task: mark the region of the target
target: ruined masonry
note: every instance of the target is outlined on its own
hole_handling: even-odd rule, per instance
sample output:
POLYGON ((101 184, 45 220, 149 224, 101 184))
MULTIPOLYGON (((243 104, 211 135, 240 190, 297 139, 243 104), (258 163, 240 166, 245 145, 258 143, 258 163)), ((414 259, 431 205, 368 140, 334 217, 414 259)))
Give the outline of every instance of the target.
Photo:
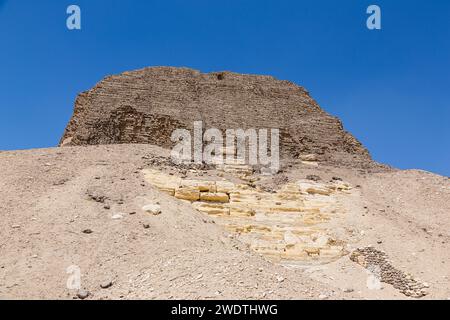
MULTIPOLYGON (((288 183, 275 193, 268 192, 249 186, 248 183, 236 184, 226 180, 192 180, 166 174, 161 171, 150 169, 144 169, 145 179, 156 188, 182 201, 186 201, 199 211, 216 218, 216 222, 232 232, 240 235, 243 242, 248 244, 253 250, 264 255, 272 261, 285 265, 298 266, 330 262, 346 254, 344 243, 331 237, 326 225, 329 220, 336 219, 345 214, 345 210, 339 204, 335 194, 348 192, 352 189, 347 183, 337 181, 327 184, 318 183, 307 180, 302 180, 295 183, 288 183)), ((242 174, 243 165, 238 172, 242 174)))
POLYGON ((76 100, 73 115, 60 142, 61 146, 133 143, 152 144, 171 149, 174 144, 170 138, 174 129, 185 129, 192 130, 195 121, 202 121, 205 129, 216 128, 224 132, 228 129, 280 129, 280 151, 282 159, 297 159, 302 154, 315 154, 319 162, 343 166, 358 167, 371 167, 373 163, 367 150, 349 133, 344 130, 340 120, 323 111, 305 89, 291 82, 278 80, 270 76, 246 75, 229 72, 202 73, 193 69, 166 67, 153 67, 106 77, 93 88, 80 94, 76 100))

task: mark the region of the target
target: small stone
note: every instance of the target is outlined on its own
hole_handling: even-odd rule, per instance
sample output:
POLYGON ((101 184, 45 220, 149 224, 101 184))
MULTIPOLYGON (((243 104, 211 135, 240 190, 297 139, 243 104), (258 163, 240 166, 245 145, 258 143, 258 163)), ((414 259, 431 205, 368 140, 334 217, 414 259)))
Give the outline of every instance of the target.
POLYGON ((376 242, 378 243, 376 244, 382 244, 384 242, 380 240, 376 242))
POLYGON ((347 288, 343 290, 345 293, 349 293, 354 292, 354 289, 352 288, 347 288))
POLYGON ((305 179, 317 182, 321 180, 321 178, 319 176, 315 175, 309 175, 305 177, 307 178, 305 179))
POLYGON ((150 204, 143 207, 142 210, 146 212, 156 216, 161 214, 161 209, 160 205, 156 204, 150 204))
POLYGON ((325 300, 329 297, 327 295, 321 294, 321 296, 320 294, 318 298, 321 300, 325 300))
POLYGON ((123 218, 123 215, 121 214, 116 214, 111 217, 113 220, 119 220, 123 218))
POLYGON ((277 276, 277 281, 280 283, 284 281, 285 279, 285 278, 281 276, 277 276))
POLYGON ((91 294, 87 291, 83 289, 79 289, 81 290, 78 290, 77 295, 78 298, 83 300, 89 297, 90 295, 91 294))
POLYGON ((148 224, 143 224, 144 229, 149 229, 150 227, 150 225, 148 224))
POLYGON ((130 212, 129 215, 135 215, 137 213, 135 212, 130 212))
POLYGON ((113 284, 113 282, 111 281, 106 281, 102 283, 101 282, 100 286, 102 289, 106 289, 111 287, 113 284))
POLYGON ((104 209, 109 210, 111 208, 110 205, 106 205, 105 204, 104 209))
POLYGON ((86 229, 82 231, 84 234, 91 234, 94 232, 90 229, 86 229))
POLYGON ((14 229, 18 229, 22 227, 21 226, 16 224, 17 225, 12 225, 13 230, 14 229))

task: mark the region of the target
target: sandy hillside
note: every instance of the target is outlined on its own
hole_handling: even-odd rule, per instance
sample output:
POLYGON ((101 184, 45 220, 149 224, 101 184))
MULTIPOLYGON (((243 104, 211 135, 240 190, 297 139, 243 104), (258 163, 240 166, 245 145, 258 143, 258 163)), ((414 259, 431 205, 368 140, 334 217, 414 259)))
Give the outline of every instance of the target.
POLYGON ((342 181, 351 186, 347 192, 336 192, 327 199, 327 210, 333 213, 317 226, 331 237, 339 239, 343 255, 321 264, 324 255, 309 252, 304 264, 292 265, 280 263, 251 248, 251 234, 232 232, 223 226, 223 219, 200 212, 187 201, 182 201, 156 188, 145 176, 145 170, 158 170, 161 174, 196 179, 228 179, 238 183, 239 178, 225 175, 212 168, 208 170, 181 170, 168 164, 168 151, 148 145, 114 145, 110 146, 71 147, 0 153, 0 190, 2 197, 0 208, 0 299, 71 299, 80 297, 91 299, 307 299, 406 299, 415 297, 400 292, 392 283, 416 281, 410 289, 424 292, 422 299, 450 299, 450 182, 448 178, 421 171, 378 170, 373 172, 293 163, 276 177, 257 177, 250 188, 275 189, 308 177, 318 187, 331 181, 342 181), (392 277, 393 281, 384 281, 375 289, 368 286, 371 275, 354 253, 359 247, 386 254, 386 279, 392 277), (67 288, 68 269, 76 265, 81 272, 81 291, 67 288), (161 213, 155 216, 141 209, 148 204, 160 205, 161 213), (400 272, 408 273, 407 279, 397 279, 400 272))

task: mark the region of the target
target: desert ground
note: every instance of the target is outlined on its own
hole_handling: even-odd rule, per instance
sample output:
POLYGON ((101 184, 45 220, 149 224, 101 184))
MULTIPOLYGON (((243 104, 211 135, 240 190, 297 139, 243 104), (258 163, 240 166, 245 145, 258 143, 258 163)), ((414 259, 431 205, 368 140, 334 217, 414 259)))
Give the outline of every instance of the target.
MULTIPOLYGON (((0 152, 0 190, 2 198, 0 205, 0 299, 450 299, 450 179, 424 171, 383 168, 370 170, 338 168, 298 161, 285 166, 279 174, 267 177, 251 172, 251 182, 214 168, 189 169, 170 165, 169 151, 156 146, 137 144, 58 148, 0 152), (327 212, 315 211, 326 217, 315 224, 326 236, 340 241, 339 254, 327 260, 321 254, 305 250, 308 255, 292 254, 292 259, 300 263, 283 263, 282 258, 297 246, 296 239, 289 247, 285 232, 284 240, 277 240, 277 245, 285 241, 286 248, 271 256, 252 248, 252 232, 231 232, 223 217, 205 214, 185 200, 181 200, 159 189, 146 178, 148 170, 172 177, 179 175, 186 179, 231 181, 248 185, 249 190, 275 190, 286 184, 309 180, 317 187, 339 181, 350 187, 345 192, 337 191, 327 198, 327 212), (368 285, 374 280, 364 263, 359 263, 353 252, 362 248, 382 253, 395 270, 386 272, 379 286, 368 285), (80 270, 81 288, 71 288, 67 283, 74 266, 80 270), (161 211, 153 215, 144 209, 149 205, 158 205, 161 211), (410 293, 401 292, 394 284, 411 285, 410 293), (414 290, 422 292, 420 296, 411 294, 414 290)), ((323 196, 307 191, 303 197, 315 197, 310 203, 323 196)), ((271 215, 272 231, 277 227, 277 215, 271 215)))

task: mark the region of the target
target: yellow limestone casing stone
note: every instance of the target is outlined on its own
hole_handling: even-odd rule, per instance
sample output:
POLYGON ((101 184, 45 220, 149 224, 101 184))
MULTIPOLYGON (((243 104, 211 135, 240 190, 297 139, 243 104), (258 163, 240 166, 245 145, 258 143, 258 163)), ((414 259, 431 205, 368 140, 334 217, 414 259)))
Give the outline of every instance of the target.
MULTIPOLYGON (((206 214, 216 216, 218 224, 224 226, 227 230, 238 233, 242 236, 243 241, 249 244, 252 249, 263 254, 273 261, 290 264, 298 262, 304 262, 319 263, 331 261, 345 254, 343 247, 334 243, 326 243, 327 230, 320 224, 329 220, 334 216, 344 211, 332 193, 347 192, 352 189, 348 184, 338 181, 331 183, 319 183, 307 180, 302 180, 282 186, 278 192, 272 193, 243 184, 235 184, 230 181, 218 181, 186 180, 154 170, 144 170, 146 180, 159 189, 170 194, 183 201, 191 203, 194 208, 206 214)), ((233 172, 238 174, 251 173, 251 168, 240 165, 225 165, 225 171, 233 172)))
POLYGON ((215 215, 228 216, 230 213, 229 205, 224 203, 212 203, 198 202, 194 202, 191 204, 195 207, 194 208, 209 215, 215 215))
POLYGON ((234 183, 227 181, 216 181, 216 191, 220 193, 229 193, 233 191, 236 187, 234 183))
POLYGON ((189 188, 198 190, 202 192, 216 192, 216 185, 215 181, 211 181, 193 180, 182 180, 180 186, 182 188, 189 188))
POLYGON ((179 199, 187 200, 192 201, 196 201, 200 199, 200 191, 191 187, 183 187, 175 190, 175 197, 179 199))
POLYGON ((225 193, 201 193, 200 196, 200 201, 213 202, 228 203, 229 201, 229 196, 225 193))

